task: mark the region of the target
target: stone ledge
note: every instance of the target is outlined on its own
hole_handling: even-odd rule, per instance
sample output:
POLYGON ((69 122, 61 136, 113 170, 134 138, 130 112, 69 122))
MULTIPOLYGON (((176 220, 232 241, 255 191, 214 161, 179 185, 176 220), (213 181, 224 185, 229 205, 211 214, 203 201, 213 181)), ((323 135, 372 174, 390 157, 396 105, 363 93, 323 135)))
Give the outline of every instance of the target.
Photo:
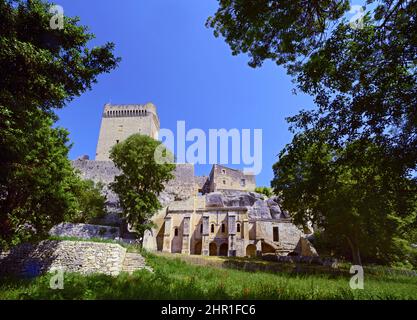
POLYGON ((120 237, 120 229, 117 227, 106 226, 100 225, 84 224, 80 223, 76 224, 72 223, 60 223, 49 230, 49 234, 53 236, 66 237, 74 237, 84 239, 98 238, 107 239, 115 239, 120 237))

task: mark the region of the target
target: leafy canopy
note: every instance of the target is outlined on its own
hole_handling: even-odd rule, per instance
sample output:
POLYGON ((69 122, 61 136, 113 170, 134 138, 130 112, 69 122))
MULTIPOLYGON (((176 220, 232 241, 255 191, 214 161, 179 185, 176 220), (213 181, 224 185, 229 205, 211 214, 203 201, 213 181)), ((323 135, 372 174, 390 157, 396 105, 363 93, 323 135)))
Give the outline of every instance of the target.
POLYGON ((273 190, 282 196, 284 207, 290 211, 296 223, 306 226, 310 220, 320 230, 324 230, 323 234, 330 244, 340 244, 341 240, 346 244, 338 253, 350 257, 357 264, 361 264, 361 255, 366 262, 390 263, 407 260, 411 263, 416 263, 417 253, 408 244, 417 239, 412 237, 412 231, 416 227, 417 211, 417 198, 414 183, 407 178, 393 173, 397 168, 397 163, 385 157, 385 150, 366 140, 352 142, 343 148, 335 148, 327 143, 326 133, 310 132, 296 135, 291 143, 280 154, 279 160, 274 166, 274 179, 272 183, 273 190))
POLYGON ((41 236, 55 224, 66 220, 70 220, 84 209, 92 208, 91 204, 85 204, 75 195, 91 191, 91 187, 85 185, 75 173, 68 159, 69 142, 67 131, 53 126, 57 118, 54 113, 54 109, 64 107, 66 103, 87 90, 97 81, 97 76, 115 68, 119 60, 112 53, 114 46, 111 42, 99 47, 90 48, 88 43, 95 36, 87 32, 87 28, 78 24, 78 19, 65 17, 64 29, 50 29, 50 20, 52 16, 48 11, 51 5, 41 0, 0 0, 0 187, 0 246, 6 246, 26 240, 34 235, 41 236))
POLYGON ((207 20, 207 26, 213 28, 216 36, 222 35, 230 46, 233 54, 246 53, 251 57, 249 65, 259 68, 264 60, 269 59, 287 67, 288 72, 293 76, 299 90, 314 97, 317 108, 310 111, 303 111, 288 120, 296 131, 311 128, 332 131, 331 144, 340 144, 362 138, 369 139, 379 145, 390 146, 388 150, 389 154, 396 157, 406 170, 415 170, 417 165, 417 80, 416 69, 417 46, 417 2, 410 0, 366 0, 367 9, 363 21, 363 28, 352 28, 348 22, 347 14, 350 9, 349 0, 321 0, 315 1, 293 0, 219 0, 219 7, 215 15, 207 20))
POLYGON ((311 219, 322 226, 329 237, 343 234, 352 250, 353 260, 360 261, 359 249, 371 258, 385 261, 404 255, 404 250, 393 250, 394 238, 398 247, 410 248, 407 243, 416 235, 408 226, 415 220, 417 183, 416 179, 417 161, 417 59, 417 2, 413 0, 367 0, 365 4, 366 13, 361 28, 352 28, 348 22, 347 13, 350 9, 349 0, 322 0, 314 1, 292 0, 219 0, 219 7, 215 15, 207 20, 207 26, 213 28, 216 36, 222 35, 230 46, 233 54, 248 53, 251 67, 259 67, 265 59, 270 59, 286 67, 300 91, 313 96, 316 107, 288 118, 294 137, 293 141, 281 152, 279 160, 274 167, 275 176, 273 184, 276 193, 283 192, 284 205, 301 222, 311 219), (397 251, 397 257, 388 257, 397 251), (369 241, 370 234, 375 241, 369 241))
POLYGON ((52 15, 48 11, 51 6, 48 2, 37 0, 0 0, 0 68, 2 75, 0 82, 0 105, 15 111, 21 111, 40 108, 45 111, 50 111, 56 108, 60 108, 77 96, 91 88, 91 85, 97 81, 97 76, 115 68, 119 60, 112 55, 114 44, 109 42, 99 47, 90 48, 87 43, 95 37, 88 32, 88 28, 78 24, 79 18, 64 17, 64 29, 51 29, 50 22, 52 15))

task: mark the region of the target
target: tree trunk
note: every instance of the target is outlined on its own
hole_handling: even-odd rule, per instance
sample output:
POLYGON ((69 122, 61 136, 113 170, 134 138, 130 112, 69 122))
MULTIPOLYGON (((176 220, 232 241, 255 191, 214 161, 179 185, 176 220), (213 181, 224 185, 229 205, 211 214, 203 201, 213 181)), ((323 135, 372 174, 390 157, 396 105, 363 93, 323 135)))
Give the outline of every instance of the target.
POLYGON ((362 265, 359 248, 356 244, 356 243, 352 241, 349 237, 346 237, 348 242, 351 249, 353 262, 354 265, 362 265))

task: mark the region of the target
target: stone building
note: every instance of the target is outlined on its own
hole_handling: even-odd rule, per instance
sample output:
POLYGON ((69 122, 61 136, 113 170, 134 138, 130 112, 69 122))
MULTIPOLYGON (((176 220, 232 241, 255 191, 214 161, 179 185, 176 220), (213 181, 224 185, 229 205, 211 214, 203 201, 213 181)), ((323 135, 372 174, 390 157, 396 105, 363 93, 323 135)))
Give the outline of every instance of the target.
POLYGON ((240 170, 233 169, 220 165, 214 164, 209 176, 205 182, 202 191, 206 193, 210 192, 214 192, 216 190, 233 190, 250 191, 254 191, 256 187, 255 176, 251 174, 245 174, 240 170))
POLYGON ((103 112, 95 159, 101 161, 109 161, 109 153, 112 146, 124 140, 131 135, 137 133, 150 136, 155 139, 158 139, 158 133, 160 128, 160 124, 155 105, 148 103, 144 105, 117 105, 105 104, 103 112))
MULTIPOLYGON (((287 212, 281 209, 279 198, 267 198, 263 195, 254 192, 256 185, 255 176, 246 174, 241 171, 220 165, 214 165, 209 176, 194 176, 194 164, 177 164, 174 173, 174 179, 165 184, 165 190, 158 195, 163 208, 153 218, 155 228, 146 232, 143 239, 143 245, 145 249, 174 253, 203 255, 240 256, 250 256, 266 254, 291 255, 317 255, 303 232, 293 224, 287 212)), ((144 105, 105 105, 97 148, 96 160, 90 160, 86 156, 72 162, 73 166, 79 170, 84 178, 104 183, 108 206, 113 215, 111 220, 113 225, 120 210, 117 201, 117 196, 107 187, 120 172, 109 159, 109 151, 113 145, 124 140, 130 135, 136 133, 146 134, 157 139, 159 127, 159 121, 154 104, 144 105)))
POLYGON ((185 200, 171 202, 155 216, 154 221, 156 227, 152 230, 146 232, 143 245, 146 249, 174 253, 203 255, 238 256, 251 256, 267 254, 289 255, 318 255, 308 241, 305 234, 293 224, 287 212, 281 210, 278 198, 266 199, 262 194, 237 190, 220 190, 201 195, 196 194, 185 200))

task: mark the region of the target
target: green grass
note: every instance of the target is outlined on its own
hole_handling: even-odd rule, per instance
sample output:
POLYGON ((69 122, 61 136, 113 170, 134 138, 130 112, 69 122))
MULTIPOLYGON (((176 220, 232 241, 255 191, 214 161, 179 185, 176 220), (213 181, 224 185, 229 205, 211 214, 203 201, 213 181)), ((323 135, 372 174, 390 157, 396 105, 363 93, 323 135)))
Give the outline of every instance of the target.
POLYGON ((120 243, 112 239, 96 238, 91 238, 87 239, 75 237, 65 236, 50 236, 45 240, 69 241, 89 242, 109 243, 115 243, 120 244, 120 243))
POLYGON ((65 274, 63 290, 53 290, 49 288, 50 274, 31 280, 22 280, 8 279, 0 282, 0 299, 417 299, 417 277, 374 275, 365 276, 365 290, 351 290, 349 286, 349 277, 330 275, 296 275, 288 273, 275 274, 262 272, 249 272, 231 269, 192 265, 178 259, 172 259, 145 253, 149 265, 156 271, 152 273, 145 270, 137 271, 132 276, 124 273, 116 277, 101 275, 84 276, 77 274, 65 274))
POLYGON ((75 237, 65 236, 50 236, 45 240, 60 241, 70 241, 87 242, 108 243, 118 244, 119 245, 127 249, 128 252, 139 252, 140 250, 140 245, 138 244, 131 244, 125 243, 121 241, 117 241, 112 239, 94 238, 91 238, 87 239, 75 237))

